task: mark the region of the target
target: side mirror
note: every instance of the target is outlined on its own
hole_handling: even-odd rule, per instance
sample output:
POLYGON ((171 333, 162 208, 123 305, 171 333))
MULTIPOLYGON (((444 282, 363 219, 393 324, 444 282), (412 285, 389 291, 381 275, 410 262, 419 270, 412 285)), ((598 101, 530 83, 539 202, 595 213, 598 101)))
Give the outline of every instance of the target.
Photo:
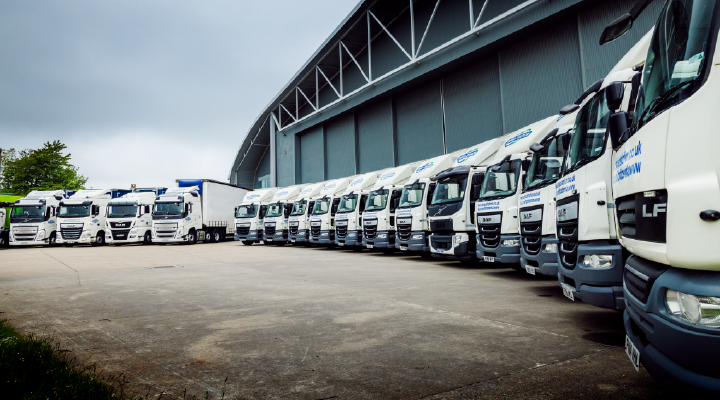
POLYGON ((619 38, 623 35, 630 30, 633 24, 633 19, 630 13, 626 13, 615 20, 608 25, 603 31, 600 38, 599 44, 602 45, 613 41, 619 38))
POLYGON ((566 115, 571 113, 575 111, 580 107, 578 104, 572 103, 563 107, 559 112, 560 115, 566 115))
POLYGON ((530 159, 524 159, 523 161, 522 159, 521 165, 522 171, 528 171, 530 167, 531 161, 530 159))
POLYGON ((628 116, 626 112, 618 112, 611 115, 608 120, 607 131, 610 136, 611 141, 613 149, 619 148, 622 135, 628 128, 628 116))
POLYGON ((569 134, 563 134, 560 138, 563 148, 566 152, 569 149, 571 140, 571 135, 569 134))
POLYGON ((614 113, 620 108, 623 99, 624 93, 625 88, 623 82, 614 82, 605 88, 606 98, 606 103, 609 110, 614 113))

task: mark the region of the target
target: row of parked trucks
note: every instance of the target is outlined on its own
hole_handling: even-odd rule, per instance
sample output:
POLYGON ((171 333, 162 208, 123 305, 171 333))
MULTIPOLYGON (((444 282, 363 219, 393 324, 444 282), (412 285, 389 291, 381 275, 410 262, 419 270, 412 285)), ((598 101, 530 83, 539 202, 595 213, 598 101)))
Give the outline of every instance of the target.
MULTIPOLYGON (((715 121, 720 104, 720 50, 717 46, 720 8, 716 0, 666 0, 656 27, 644 36, 603 79, 595 83, 559 113, 514 132, 467 149, 420 162, 326 182, 279 189, 271 188, 249 193, 236 210, 236 239, 245 243, 318 244, 358 249, 401 250, 439 258, 504 263, 531 274, 557 277, 567 298, 625 312, 626 351, 636 369, 641 363, 663 384, 720 392, 720 258, 720 157, 714 154, 720 143, 715 121)), ((601 42, 611 41, 625 33, 650 1, 643 0, 605 29, 601 42)))

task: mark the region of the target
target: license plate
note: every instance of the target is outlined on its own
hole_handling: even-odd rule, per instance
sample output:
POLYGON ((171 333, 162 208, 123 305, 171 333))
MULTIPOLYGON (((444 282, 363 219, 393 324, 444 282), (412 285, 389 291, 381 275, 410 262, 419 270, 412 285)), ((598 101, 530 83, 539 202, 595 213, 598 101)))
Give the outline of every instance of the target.
POLYGON ((563 294, 569 299, 573 301, 574 301, 574 295, 575 289, 570 286, 566 284, 562 283, 561 286, 562 286, 563 294))
POLYGON ((494 264, 495 260, 495 257, 485 256, 483 256, 483 261, 486 262, 493 262, 494 264))
POLYGON ((406 246, 400 246, 400 250, 403 251, 407 251, 408 249, 408 247, 406 246))
POLYGON ((526 265, 525 268, 528 274, 532 275, 536 275, 536 273, 535 268, 529 265, 526 265))
POLYGON ((266 240, 270 242, 274 240, 272 238, 268 238, 268 239, 266 240))
POLYGON ((374 245, 367 245, 368 250, 369 249, 373 249, 374 247, 374 245))
POLYGON ((627 354, 635 369, 639 372, 640 360, 640 354, 638 350, 634 344, 628 336, 626 336, 625 347, 626 354, 627 354))
POLYGON ((344 243, 338 243, 339 246, 343 246, 346 244, 344 243))
POLYGON ((66 241, 66 243, 71 244, 73 244, 77 242, 75 241, 66 241))
POLYGON ((291 239, 291 242, 294 243, 297 241, 295 239, 291 239))

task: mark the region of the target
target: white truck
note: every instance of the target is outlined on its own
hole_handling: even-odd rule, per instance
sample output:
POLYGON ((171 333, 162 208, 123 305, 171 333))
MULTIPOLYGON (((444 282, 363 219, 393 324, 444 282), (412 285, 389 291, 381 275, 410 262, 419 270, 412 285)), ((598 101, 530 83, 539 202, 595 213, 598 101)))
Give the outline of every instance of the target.
POLYGON ((452 167, 459 156, 466 153, 467 149, 422 161, 412 174, 403 189, 396 214, 397 218, 397 233, 394 247, 402 251, 429 253, 430 249, 429 237, 430 231, 428 207, 432 199, 436 183, 431 182, 430 178, 452 167))
POLYGON ((248 191, 242 188, 230 184, 208 179, 199 180, 176 180, 178 187, 168 189, 165 194, 155 197, 152 213, 152 242, 160 244, 177 243, 196 244, 198 240, 216 243, 233 234, 234 228, 233 208, 241 201, 248 191))
POLYGON ((60 233, 57 237, 57 243, 70 247, 76 244, 90 244, 94 246, 106 245, 106 208, 114 193, 113 189, 83 189, 75 192, 70 198, 61 200, 59 204, 59 210, 57 214, 57 222, 60 233))
POLYGON ((433 257, 464 261, 476 258, 476 236, 474 220, 475 212, 475 203, 479 195, 488 159, 494 155, 503 142, 501 138, 490 140, 469 148, 457 158, 450 168, 434 176, 431 180, 436 183, 428 210, 430 229, 430 251, 433 257))
POLYGON ((263 223, 264 227, 264 234, 263 239, 265 243, 272 243, 278 245, 283 245, 289 242, 289 216, 292 210, 295 201, 300 195, 306 185, 297 185, 279 189, 268 206, 263 223))
POLYGON ((106 224, 107 229, 105 233, 106 237, 106 243, 118 246, 122 244, 133 243, 141 243, 147 245, 152 243, 152 218, 151 211, 157 195, 153 192, 133 192, 111 200, 107 205, 106 224))
MULTIPOLYGON (((612 113, 607 127, 612 144, 612 188, 621 244, 631 254, 624 263, 623 276, 624 280, 626 351, 637 370, 642 363, 655 379, 687 397, 717 398, 720 394, 720 253, 720 165, 717 153, 720 142, 717 126, 720 122, 720 47, 717 40, 720 23, 720 0, 674 0, 665 3, 653 33, 642 74, 633 78, 633 84, 640 83, 633 117, 627 130, 628 115, 617 105, 622 93, 614 89, 608 99, 608 107, 612 113), (699 389, 706 392, 699 395, 686 389, 699 389)), ((612 40, 627 31, 645 2, 644 0, 605 29, 601 43, 612 40)))
POLYGON ((476 219, 477 245, 476 254, 479 260, 486 262, 496 262, 508 264, 519 264, 520 260, 519 199, 524 183, 522 177, 529 167, 531 160, 530 146, 545 137, 559 121, 559 116, 555 115, 534 123, 510 134, 493 158, 484 176, 479 198, 476 203, 476 219))
POLYGON ((241 241, 245 245, 251 245, 255 243, 260 243, 263 239, 263 227, 264 217, 269 203, 277 192, 278 188, 270 188, 252 191, 247 193, 240 204, 235 209, 235 224, 236 229, 234 239, 241 241))
MULTIPOLYGON (((55 246, 57 239, 57 216, 60 203, 65 197, 64 190, 54 191, 31 191, 28 195, 14 203, 10 212, 10 229, 8 238, 10 246, 43 245, 55 246)), ((1 221, 5 223, 5 217, 1 221)))
POLYGON ((336 234, 335 241, 338 246, 359 249, 363 249, 362 218, 366 202, 368 195, 368 189, 372 187, 381 175, 381 171, 376 171, 355 177, 341 197, 336 216, 336 234))
POLYGON ((396 213, 405 184, 420 163, 411 163, 384 171, 368 194, 362 219, 363 229, 363 245, 369 249, 382 249, 388 252, 395 251, 396 223, 396 213))
POLYGON ((555 208, 555 193, 553 184, 559 179, 562 169, 562 163, 570 142, 576 115, 576 111, 566 115, 562 115, 558 122, 568 124, 554 129, 538 143, 529 146, 533 153, 532 158, 518 203, 521 240, 520 253, 520 265, 531 275, 541 274, 547 276, 557 277, 558 271, 558 265, 555 208))
POLYGON ((314 199, 322 190, 325 186, 327 182, 311 184, 303 189, 298 198, 293 204, 288 223, 289 227, 289 239, 291 243, 304 244, 309 244, 310 240, 310 219, 314 206, 314 199))
POLYGON ((319 194, 314 200, 312 215, 310 219, 310 243, 335 246, 335 217, 342 193, 352 181, 353 177, 347 177, 331 181, 325 185, 319 194))

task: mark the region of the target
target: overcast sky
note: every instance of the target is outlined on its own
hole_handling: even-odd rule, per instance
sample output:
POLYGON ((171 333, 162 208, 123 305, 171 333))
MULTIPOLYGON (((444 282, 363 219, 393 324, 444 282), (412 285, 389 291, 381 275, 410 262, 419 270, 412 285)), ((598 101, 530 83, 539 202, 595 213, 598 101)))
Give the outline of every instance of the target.
POLYGON ((73 162, 88 179, 88 187, 170 186, 176 178, 207 178, 226 181, 233 160, 242 139, 257 116, 360 0, 204 0, 200 1, 158 0, 76 0, 70 1, 0 0, 0 148, 40 148, 45 141, 60 140, 67 145, 73 162))

